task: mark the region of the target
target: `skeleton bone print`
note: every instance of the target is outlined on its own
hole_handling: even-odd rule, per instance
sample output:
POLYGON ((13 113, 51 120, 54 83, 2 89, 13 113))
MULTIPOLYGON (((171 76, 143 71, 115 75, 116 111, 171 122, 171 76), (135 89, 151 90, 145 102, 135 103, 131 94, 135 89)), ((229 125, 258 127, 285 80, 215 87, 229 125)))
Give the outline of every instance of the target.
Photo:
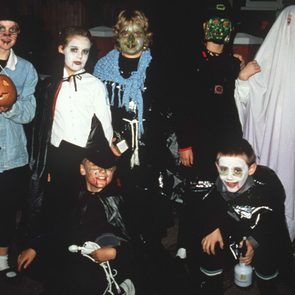
POLYGON ((233 210, 235 214, 234 215, 236 216, 233 216, 233 212, 228 212, 230 216, 234 218, 239 220, 244 219, 248 219, 252 224, 250 225, 251 229, 255 228, 259 222, 261 214, 265 212, 266 211, 273 211, 270 207, 266 206, 252 207, 248 205, 243 206, 239 205, 230 205, 233 210))

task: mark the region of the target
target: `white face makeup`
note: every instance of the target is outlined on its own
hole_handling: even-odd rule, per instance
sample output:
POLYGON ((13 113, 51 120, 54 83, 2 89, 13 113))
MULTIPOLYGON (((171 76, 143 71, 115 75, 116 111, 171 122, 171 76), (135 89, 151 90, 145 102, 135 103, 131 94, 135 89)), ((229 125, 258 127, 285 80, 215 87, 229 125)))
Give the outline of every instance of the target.
POLYGON ((91 44, 88 38, 87 37, 79 36, 74 36, 64 48, 59 48, 59 52, 64 54, 65 56, 65 67, 69 75, 72 75, 84 68, 86 63, 88 59, 91 44))
POLYGON ((226 187, 229 192, 236 192, 241 189, 241 188, 245 183, 248 177, 249 170, 248 166, 245 161, 245 160, 239 157, 229 156, 221 156, 217 164, 219 175, 222 181, 226 187))
POLYGON ((121 50, 123 54, 124 55, 128 57, 135 57, 140 54, 143 49, 145 36, 143 28, 139 25, 135 23, 125 26, 123 29, 120 33, 119 42, 121 50))

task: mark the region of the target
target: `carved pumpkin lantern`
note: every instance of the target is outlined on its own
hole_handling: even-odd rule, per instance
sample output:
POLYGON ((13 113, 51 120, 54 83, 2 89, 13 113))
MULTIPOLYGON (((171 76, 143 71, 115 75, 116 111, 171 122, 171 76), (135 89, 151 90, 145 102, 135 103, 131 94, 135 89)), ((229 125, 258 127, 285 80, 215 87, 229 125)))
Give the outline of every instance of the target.
POLYGON ((15 103, 17 94, 16 88, 13 82, 8 76, 1 74, 0 75, 0 107, 9 107, 13 105, 15 103))

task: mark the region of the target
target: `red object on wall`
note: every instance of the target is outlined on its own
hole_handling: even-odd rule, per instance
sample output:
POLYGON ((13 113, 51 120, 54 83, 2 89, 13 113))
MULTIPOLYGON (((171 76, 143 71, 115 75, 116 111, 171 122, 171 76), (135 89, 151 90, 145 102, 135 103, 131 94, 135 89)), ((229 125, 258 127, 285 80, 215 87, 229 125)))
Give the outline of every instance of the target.
POLYGON ((106 54, 111 50, 114 48, 114 34, 111 28, 103 26, 100 26, 89 29, 89 31, 94 40, 98 53, 97 52, 97 57, 98 59, 105 55, 106 54))
POLYGON ((233 52, 241 55, 245 61, 246 63, 254 59, 256 53, 260 46, 263 41, 263 38, 257 37, 249 34, 243 33, 237 33, 237 34, 234 39, 233 46, 233 52))

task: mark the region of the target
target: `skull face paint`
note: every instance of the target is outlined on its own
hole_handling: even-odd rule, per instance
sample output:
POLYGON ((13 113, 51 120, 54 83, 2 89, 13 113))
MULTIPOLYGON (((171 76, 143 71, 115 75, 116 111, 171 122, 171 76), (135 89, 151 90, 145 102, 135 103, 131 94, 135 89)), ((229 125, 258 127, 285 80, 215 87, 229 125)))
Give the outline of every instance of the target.
POLYGON ((236 192, 240 190, 241 188, 245 183, 248 177, 249 173, 249 169, 247 164, 244 159, 240 158, 241 157, 227 156, 221 156, 217 164, 217 166, 220 178, 228 191, 231 192, 236 192))
POLYGON ((86 62, 87 62, 91 45, 90 41, 87 37, 79 36, 74 36, 64 48, 59 48, 59 52, 64 54, 65 56, 65 67, 69 75, 72 75, 81 70, 85 67, 86 62))
POLYGON ((131 56, 136 56, 140 54, 143 49, 144 45, 144 41, 145 35, 143 27, 135 23, 131 23, 123 28, 123 29, 120 33, 119 41, 121 52, 122 50, 123 55, 127 56, 127 57, 131 56))
POLYGON ((229 42, 230 40, 230 34, 232 30, 232 26, 230 20, 226 18, 221 18, 217 17, 215 18, 209 19, 205 26, 205 38, 207 41, 211 41, 218 44, 224 44, 229 42))

